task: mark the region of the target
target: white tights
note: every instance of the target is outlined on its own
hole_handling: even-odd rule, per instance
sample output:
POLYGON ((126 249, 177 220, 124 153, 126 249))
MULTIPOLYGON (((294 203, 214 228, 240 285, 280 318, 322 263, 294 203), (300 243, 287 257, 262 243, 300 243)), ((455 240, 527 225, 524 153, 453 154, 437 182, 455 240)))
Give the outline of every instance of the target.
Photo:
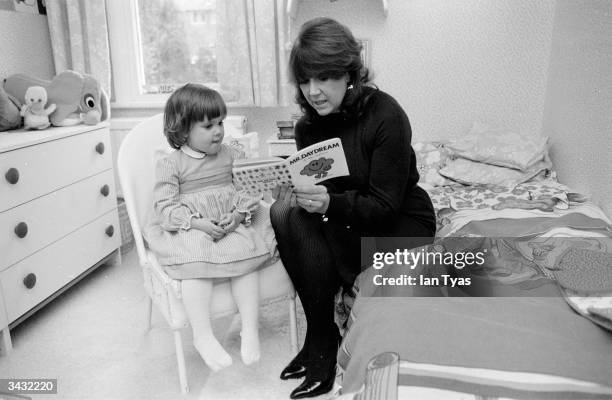
MULTIPOLYGON (((212 370, 217 371, 232 364, 232 359, 215 337, 212 329, 210 307, 213 288, 213 279, 190 279, 182 281, 182 292, 185 309, 193 330, 194 345, 206 363, 212 370)), ((256 271, 248 274, 230 278, 230 283, 232 294, 239 310, 242 322, 241 339, 241 358, 246 365, 259 361, 260 354, 258 328, 259 290, 258 274, 256 271)))

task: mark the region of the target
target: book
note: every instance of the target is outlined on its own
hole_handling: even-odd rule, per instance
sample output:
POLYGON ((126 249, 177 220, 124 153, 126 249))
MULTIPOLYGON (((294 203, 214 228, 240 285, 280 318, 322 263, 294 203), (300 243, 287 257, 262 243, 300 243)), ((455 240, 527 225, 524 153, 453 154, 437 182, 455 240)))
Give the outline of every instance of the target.
POLYGON ((266 192, 281 184, 286 184, 292 187, 304 185, 313 185, 331 178, 349 175, 348 166, 340 138, 335 138, 316 143, 292 154, 284 160, 277 158, 238 160, 234 162, 233 173, 235 181, 240 188, 254 195, 266 192))

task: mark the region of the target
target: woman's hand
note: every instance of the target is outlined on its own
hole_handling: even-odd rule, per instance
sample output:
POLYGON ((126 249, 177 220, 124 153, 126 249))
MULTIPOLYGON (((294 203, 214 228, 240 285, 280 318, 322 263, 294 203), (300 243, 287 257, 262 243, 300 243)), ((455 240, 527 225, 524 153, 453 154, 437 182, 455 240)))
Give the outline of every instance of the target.
POLYGON ((278 201, 286 204, 291 207, 295 207, 297 204, 296 199, 296 195, 291 188, 285 184, 277 185, 272 191, 272 198, 278 201))
POLYGON ((319 185, 312 185, 310 186, 297 186, 294 190, 296 197, 297 205, 298 205, 310 213, 317 213, 324 214, 329 207, 330 197, 325 186, 319 185))
POLYGON ((206 218, 193 218, 191 221, 191 228, 201 230, 209 235, 215 240, 219 240, 225 236, 226 232, 223 228, 219 226, 217 221, 206 218))
POLYGON ((235 211, 231 213, 227 213, 222 215, 219 222, 219 226, 223 229, 226 234, 234 231, 244 220, 246 216, 245 213, 235 211))

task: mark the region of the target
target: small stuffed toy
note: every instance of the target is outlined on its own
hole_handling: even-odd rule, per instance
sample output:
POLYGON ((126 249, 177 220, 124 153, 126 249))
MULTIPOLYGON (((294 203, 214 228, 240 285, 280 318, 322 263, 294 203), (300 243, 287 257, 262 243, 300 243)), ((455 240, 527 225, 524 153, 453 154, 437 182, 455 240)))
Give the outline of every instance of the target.
POLYGON ((47 91, 42 86, 30 86, 25 93, 25 105, 22 106, 20 114, 24 117, 24 129, 45 129, 50 126, 49 116, 56 108, 56 104, 50 104, 49 107, 45 108, 47 101, 47 91))
POLYGON ((68 126, 83 123, 89 125, 94 125, 109 118, 109 107, 106 94, 101 88, 97 80, 91 76, 68 70, 57 74, 51 81, 20 74, 14 74, 5 79, 4 88, 7 93, 18 98, 23 98, 27 89, 32 86, 40 86, 46 89, 49 102, 56 104, 56 109, 49 117, 52 126, 68 126))
POLYGON ((3 131, 20 128, 22 123, 22 119, 20 115, 19 106, 19 101, 8 94, 4 90, 0 85, 0 131, 3 131))

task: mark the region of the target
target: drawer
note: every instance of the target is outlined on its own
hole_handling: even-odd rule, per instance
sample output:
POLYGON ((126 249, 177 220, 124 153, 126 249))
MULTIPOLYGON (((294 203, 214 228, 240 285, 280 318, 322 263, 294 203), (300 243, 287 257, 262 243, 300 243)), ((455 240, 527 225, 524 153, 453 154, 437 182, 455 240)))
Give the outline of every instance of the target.
POLYGON ((112 168, 112 159, 108 127, 100 129, 47 142, 10 151, 0 154, 0 211, 4 211, 82 179, 112 168))
POLYGON ((69 186, 26 203, 0 214, 0 271, 59 239, 111 210, 117 208, 113 171, 107 171, 78 182, 69 186))
POLYGON ((76 231, 0 273, 0 283, 4 296, 9 322, 14 321, 29 310, 71 281, 120 246, 120 232, 117 211, 113 210, 76 231), (112 225, 114 232, 108 230, 112 225))

